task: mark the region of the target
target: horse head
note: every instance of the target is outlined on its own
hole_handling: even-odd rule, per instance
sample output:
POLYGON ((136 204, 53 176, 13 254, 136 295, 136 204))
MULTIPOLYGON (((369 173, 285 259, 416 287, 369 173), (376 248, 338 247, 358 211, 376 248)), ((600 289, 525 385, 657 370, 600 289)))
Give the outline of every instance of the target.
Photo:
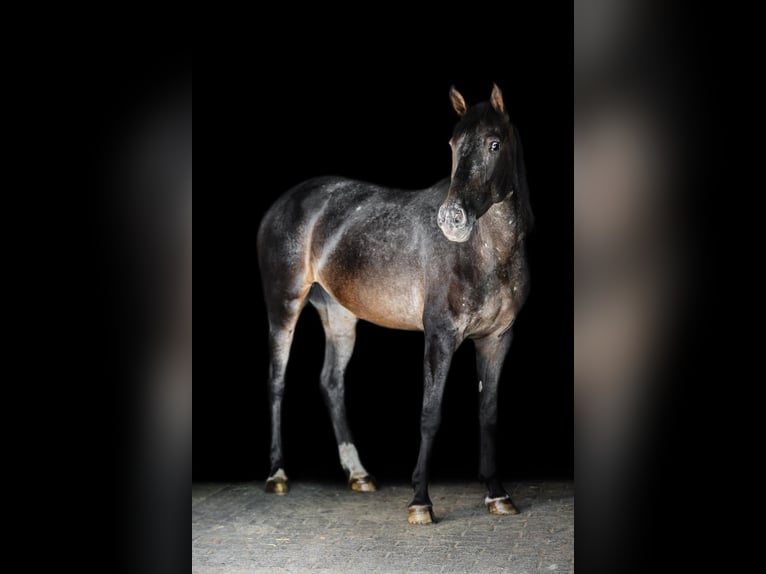
POLYGON ((484 215, 493 204, 503 201, 513 191, 514 153, 515 140, 513 128, 505 108, 501 90, 494 84, 490 101, 468 108, 463 97, 453 86, 450 91, 453 107, 461 118, 455 127, 449 143, 452 149, 452 171, 448 194, 438 211, 437 222, 442 232, 450 241, 461 242, 468 240, 476 221, 484 215))

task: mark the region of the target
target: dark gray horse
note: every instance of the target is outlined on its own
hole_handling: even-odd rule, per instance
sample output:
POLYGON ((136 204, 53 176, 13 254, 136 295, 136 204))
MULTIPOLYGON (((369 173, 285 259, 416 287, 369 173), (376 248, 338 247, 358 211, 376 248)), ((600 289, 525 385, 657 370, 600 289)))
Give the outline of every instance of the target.
POLYGON ((512 339, 512 325, 528 294, 528 274, 524 241, 532 222, 521 142, 506 113, 501 92, 494 85, 490 101, 468 108, 462 96, 452 87, 452 104, 460 118, 450 141, 453 157, 451 178, 422 191, 402 191, 335 177, 313 179, 298 185, 283 195, 265 215, 258 234, 258 252, 270 327, 271 470, 265 489, 278 494, 287 493, 281 437, 281 411, 286 368, 296 322, 307 300, 318 310, 327 337, 320 385, 332 419, 342 465, 354 490, 373 491, 376 487, 359 459, 346 419, 344 395, 344 372, 354 349, 356 324, 359 318, 387 328, 423 331, 425 336, 424 377, 420 452, 413 475, 414 498, 409 506, 409 523, 424 524, 433 522, 432 504, 428 494, 430 455, 439 424, 445 382, 453 353, 465 339, 474 340, 479 378, 481 455, 480 478, 489 488, 485 503, 494 514, 513 514, 517 511, 497 476, 494 439, 497 413, 497 388, 501 369, 512 339))

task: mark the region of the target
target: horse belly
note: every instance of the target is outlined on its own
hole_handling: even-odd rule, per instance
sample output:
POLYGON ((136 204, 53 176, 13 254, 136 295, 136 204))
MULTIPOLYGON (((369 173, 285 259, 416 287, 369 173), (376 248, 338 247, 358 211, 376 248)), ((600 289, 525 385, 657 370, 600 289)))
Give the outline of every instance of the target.
POLYGON ((397 274, 373 265, 363 265, 352 268, 329 265, 319 272, 319 283, 343 306, 359 318, 383 327, 406 330, 423 330, 422 320, 424 299, 422 286, 411 273, 397 274))

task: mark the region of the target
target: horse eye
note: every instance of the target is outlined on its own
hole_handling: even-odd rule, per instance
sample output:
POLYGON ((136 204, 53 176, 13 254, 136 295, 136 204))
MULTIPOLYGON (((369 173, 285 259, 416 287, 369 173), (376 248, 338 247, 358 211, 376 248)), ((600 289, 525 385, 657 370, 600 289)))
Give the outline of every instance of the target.
POLYGON ((492 152, 496 152, 499 150, 500 146, 500 142, 498 141, 493 141, 490 143, 489 150, 492 152))

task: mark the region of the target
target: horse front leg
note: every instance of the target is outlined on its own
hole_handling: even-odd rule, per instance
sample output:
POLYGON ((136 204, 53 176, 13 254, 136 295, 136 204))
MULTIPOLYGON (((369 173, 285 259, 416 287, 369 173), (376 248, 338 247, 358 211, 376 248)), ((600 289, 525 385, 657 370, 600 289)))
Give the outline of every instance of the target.
POLYGON ((501 515, 518 514, 517 510, 501 483, 497 473, 495 436, 496 434, 498 383, 504 361, 512 340, 512 332, 510 329, 500 336, 492 335, 475 341, 477 369, 479 380, 480 464, 479 477, 486 485, 488 490, 485 503, 490 513, 501 515))
POLYGON ((442 331, 430 333, 426 329, 425 338, 424 371, 424 395, 421 416, 421 441, 417 463, 412 478, 414 497, 408 508, 408 521, 412 524, 429 524, 433 522, 432 503, 428 494, 428 487, 431 453, 435 436, 440 425, 442 400, 446 380, 452 356, 456 347, 456 340, 448 332, 442 331))

